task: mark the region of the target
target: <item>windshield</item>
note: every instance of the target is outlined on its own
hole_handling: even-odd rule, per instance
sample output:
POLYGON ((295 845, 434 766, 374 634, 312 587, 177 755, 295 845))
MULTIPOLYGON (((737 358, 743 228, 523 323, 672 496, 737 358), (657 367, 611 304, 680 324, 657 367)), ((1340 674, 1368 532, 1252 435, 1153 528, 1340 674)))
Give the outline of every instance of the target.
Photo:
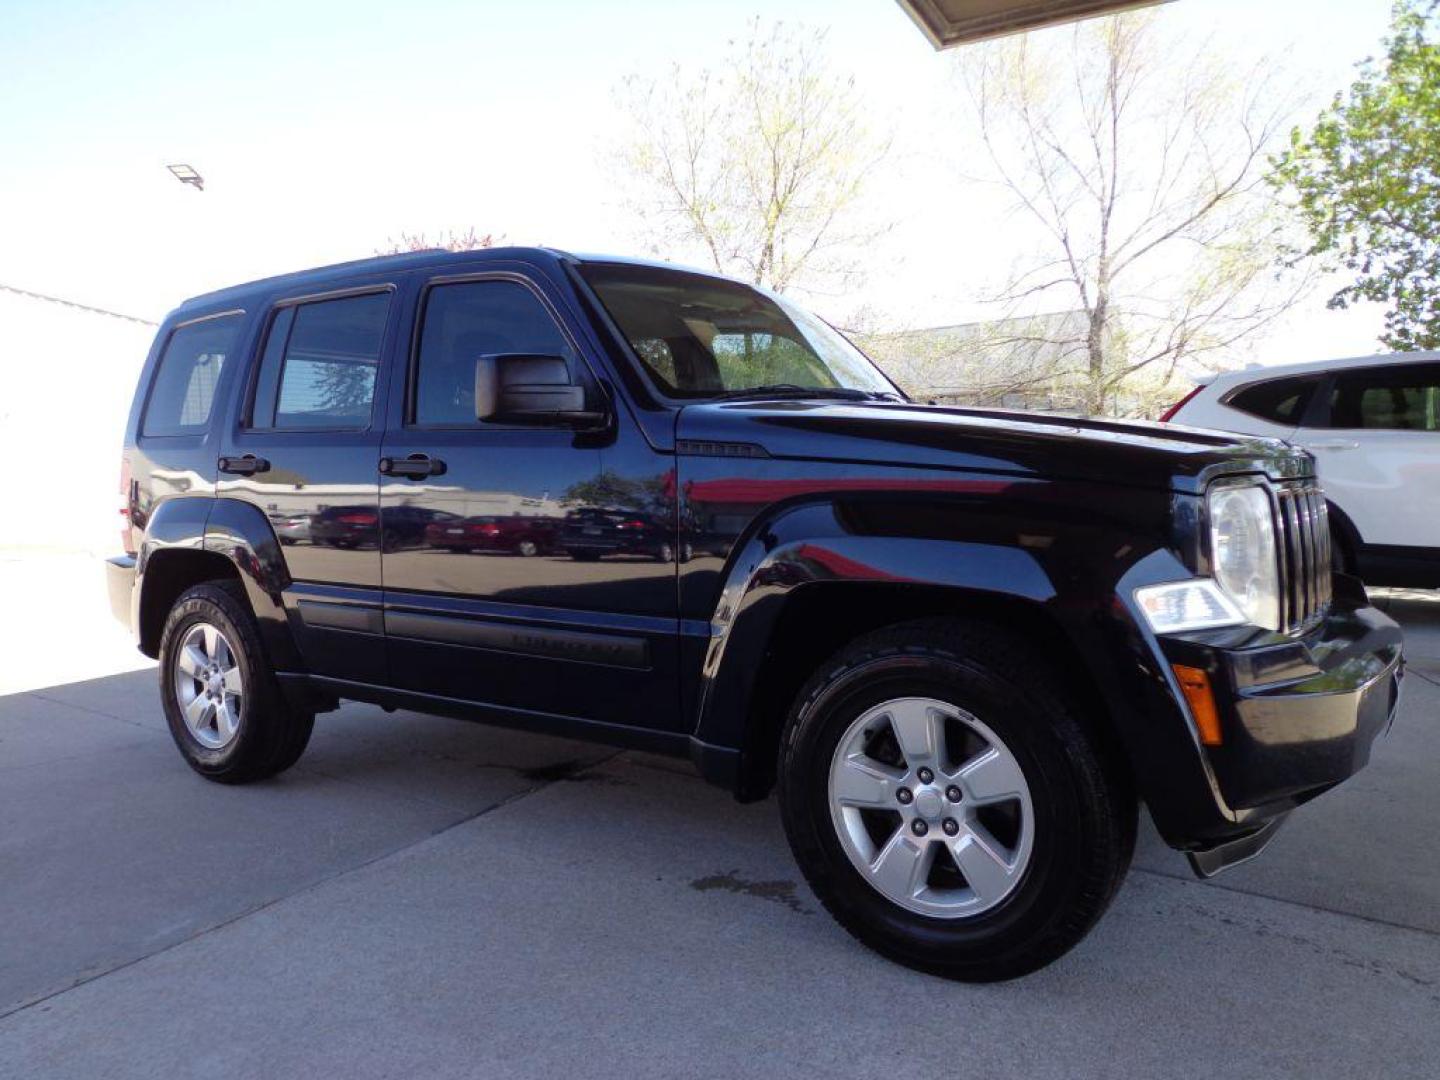
POLYGON ((710 398, 767 388, 901 398, 895 386, 858 350, 824 321, 769 292, 739 283, 681 271, 620 264, 585 264, 580 270, 663 393, 682 398, 710 398))

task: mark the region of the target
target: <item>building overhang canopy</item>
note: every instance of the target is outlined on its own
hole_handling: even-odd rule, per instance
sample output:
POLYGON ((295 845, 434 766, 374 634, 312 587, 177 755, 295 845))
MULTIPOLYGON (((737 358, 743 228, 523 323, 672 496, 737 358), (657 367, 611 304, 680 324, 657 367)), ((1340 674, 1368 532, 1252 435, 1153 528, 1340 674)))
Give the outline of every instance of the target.
POLYGON ((1151 5, 1169 0, 897 0, 937 49, 944 49, 971 42, 1151 5))

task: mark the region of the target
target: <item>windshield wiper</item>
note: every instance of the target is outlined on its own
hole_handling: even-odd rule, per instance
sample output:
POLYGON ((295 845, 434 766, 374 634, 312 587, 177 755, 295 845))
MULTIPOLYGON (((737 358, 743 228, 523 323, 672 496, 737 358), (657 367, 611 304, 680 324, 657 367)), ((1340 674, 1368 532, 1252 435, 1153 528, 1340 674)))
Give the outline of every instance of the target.
POLYGON ((804 397, 816 397, 855 401, 873 400, 872 392, 847 387, 807 387, 789 383, 776 383, 730 390, 713 396, 710 400, 719 401, 748 399, 770 397, 789 398, 804 397))

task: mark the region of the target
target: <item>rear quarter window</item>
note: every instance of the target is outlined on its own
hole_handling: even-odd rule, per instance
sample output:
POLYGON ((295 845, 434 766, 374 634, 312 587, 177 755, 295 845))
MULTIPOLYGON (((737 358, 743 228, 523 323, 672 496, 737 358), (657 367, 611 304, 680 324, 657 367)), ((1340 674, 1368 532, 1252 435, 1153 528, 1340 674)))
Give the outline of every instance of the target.
POLYGON ((220 376, 228 359, 233 356, 243 321, 243 314, 235 313, 182 325, 172 332, 166 344, 152 382, 141 426, 143 436, 169 436, 203 434, 209 425, 220 376))
POLYGON ((1225 403, 1231 407, 1252 416, 1278 424, 1298 425, 1314 393, 1319 380, 1313 377, 1307 378, 1294 377, 1274 379, 1245 386, 1231 395, 1225 403))

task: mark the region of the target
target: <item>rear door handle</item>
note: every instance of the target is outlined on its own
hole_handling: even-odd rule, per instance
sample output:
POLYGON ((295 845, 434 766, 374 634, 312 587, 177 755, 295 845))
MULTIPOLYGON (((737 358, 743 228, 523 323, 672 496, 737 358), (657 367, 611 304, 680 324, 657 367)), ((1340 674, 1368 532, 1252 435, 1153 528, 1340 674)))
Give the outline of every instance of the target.
POLYGON ((270 465, 269 460, 250 454, 246 454, 240 457, 219 457, 217 465, 219 472, 236 475, 251 475, 269 471, 270 465))
POLYGON ((447 467, 443 461, 423 453, 416 453, 403 458, 381 458, 378 464, 379 473, 386 476, 397 476, 415 479, 445 474, 447 467))

